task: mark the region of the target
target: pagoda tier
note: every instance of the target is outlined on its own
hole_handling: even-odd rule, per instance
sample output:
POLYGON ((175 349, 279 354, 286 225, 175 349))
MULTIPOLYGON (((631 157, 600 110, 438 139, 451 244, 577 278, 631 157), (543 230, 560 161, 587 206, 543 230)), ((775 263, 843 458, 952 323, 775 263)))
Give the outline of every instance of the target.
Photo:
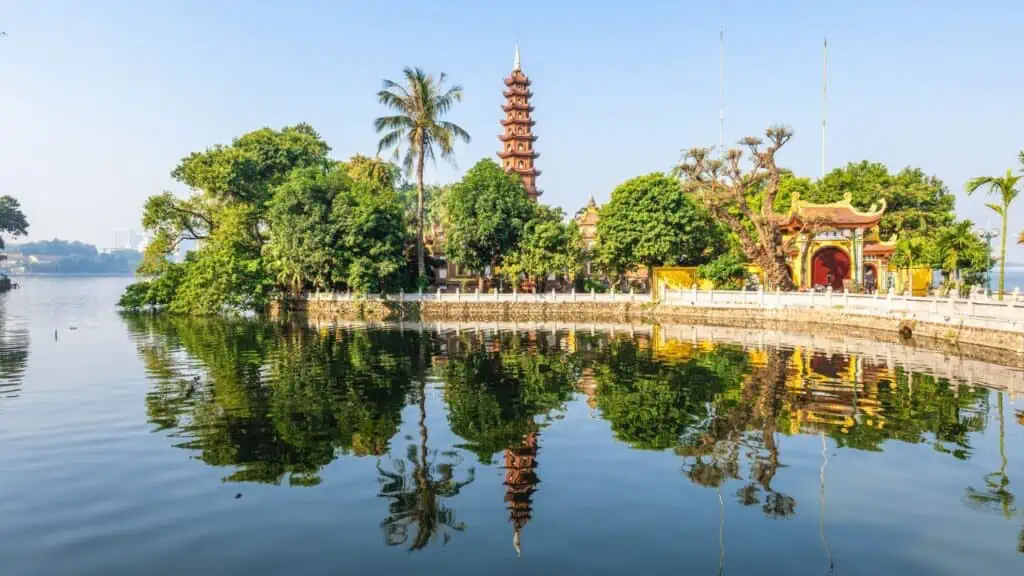
POLYGON ((503 133, 498 136, 499 140, 503 142, 508 141, 525 141, 534 142, 538 139, 538 135, 532 135, 524 136, 522 135, 508 134, 503 133))
POLYGON ((525 86, 530 86, 532 83, 526 76, 521 73, 521 71, 514 71, 513 74, 505 79, 504 82, 507 86, 514 86, 518 85, 525 86), (515 72, 520 72, 517 76, 515 72))
POLYGON ((540 154, 531 150, 517 150, 513 151, 503 151, 498 153, 497 156, 502 159, 511 158, 536 159, 540 156, 540 154))
POLYGON ((518 87, 519 86, 514 86, 503 92, 503 96, 507 98, 515 96, 521 96, 527 98, 533 97, 533 93, 527 89, 518 87))
POLYGON ((534 109, 534 107, 528 104, 524 104, 513 102, 508 104, 502 105, 502 110, 506 112, 513 111, 519 111, 532 112, 534 109))
POLYGON ((503 126, 521 125, 526 126, 532 126, 536 124, 536 122, 532 120, 526 119, 506 118, 500 120, 500 124, 503 126))

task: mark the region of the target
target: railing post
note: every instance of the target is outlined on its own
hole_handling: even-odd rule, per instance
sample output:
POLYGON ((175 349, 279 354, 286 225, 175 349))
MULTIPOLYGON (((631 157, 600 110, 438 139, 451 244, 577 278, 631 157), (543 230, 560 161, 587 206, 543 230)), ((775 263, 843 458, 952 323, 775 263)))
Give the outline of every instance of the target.
POLYGON ((832 300, 833 290, 831 285, 827 287, 826 292, 826 306, 830 308, 831 308, 832 304, 832 300))
POLYGON ((759 294, 759 304, 761 308, 764 308, 765 304, 765 293, 763 285, 759 286, 758 290, 759 294))
POLYGON ((438 287, 437 291, 437 295, 436 297, 437 301, 441 301, 441 297, 442 291, 440 287, 438 287))
POLYGON ((475 291, 475 298, 477 301, 481 300, 479 287, 477 287, 475 291))
POLYGON ((399 296, 399 303, 404 302, 404 289, 400 289, 399 296))
POLYGON ((975 316, 975 302, 973 298, 969 298, 968 301, 968 312, 969 316, 975 316))
POLYGON ((576 291, 574 286, 571 290, 571 296, 572 302, 576 302, 576 291))
POLYGON ((815 294, 815 290, 812 288, 809 293, 809 307, 813 308, 814 306, 815 294))
POLYGON ((592 286, 591 291, 591 300, 596 302, 596 293, 594 288, 592 286))
POLYGON ((695 282, 692 286, 692 302, 695 307, 697 305, 698 295, 698 288, 696 283, 695 282))
POLYGON ((712 288, 712 289, 708 291, 709 300, 709 304, 714 304, 714 288, 712 288))
POLYGON ((457 287, 456 290, 456 299, 457 301, 461 301, 461 287, 457 287))
POLYGON ((939 298, 937 293, 933 295, 933 296, 931 304, 931 312, 934 313, 938 313, 938 300, 939 298))
POLYGON ((948 299, 948 307, 950 316, 953 316, 955 312, 955 295, 953 291, 950 291, 948 299))
POLYGON ((1009 307, 1012 308, 1014 307, 1020 293, 1019 287, 1015 287, 1013 291, 1009 300, 1009 307))
POLYGON ((513 285, 513 300, 514 302, 518 302, 518 293, 517 286, 513 285))
POLYGON ((886 307, 888 311, 891 311, 893 307, 892 304, 893 297, 895 292, 894 288, 890 288, 888 292, 886 297, 887 301, 887 305, 886 307))
POLYGON ((844 308, 849 308, 850 302, 850 292, 844 290, 844 300, 843 304, 844 308))
POLYGON ((631 285, 630 290, 630 302, 634 302, 635 300, 635 293, 633 288, 631 285))
POLYGON ((782 305, 782 292, 781 290, 777 285, 776 290, 776 307, 781 309, 782 305))
POLYGON ((423 288, 421 285, 418 289, 418 291, 419 301, 423 302, 423 288))

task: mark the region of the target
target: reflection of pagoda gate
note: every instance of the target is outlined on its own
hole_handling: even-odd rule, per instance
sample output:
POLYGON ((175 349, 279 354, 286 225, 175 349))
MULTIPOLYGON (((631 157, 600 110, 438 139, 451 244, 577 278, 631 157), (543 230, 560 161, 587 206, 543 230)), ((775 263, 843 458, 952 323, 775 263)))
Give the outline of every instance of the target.
POLYGON ((532 517, 532 496, 540 479, 536 473, 539 432, 531 432, 526 436, 518 447, 505 449, 505 501, 508 507, 510 520, 514 528, 513 544, 518 555, 520 552, 520 534, 522 530, 532 517))

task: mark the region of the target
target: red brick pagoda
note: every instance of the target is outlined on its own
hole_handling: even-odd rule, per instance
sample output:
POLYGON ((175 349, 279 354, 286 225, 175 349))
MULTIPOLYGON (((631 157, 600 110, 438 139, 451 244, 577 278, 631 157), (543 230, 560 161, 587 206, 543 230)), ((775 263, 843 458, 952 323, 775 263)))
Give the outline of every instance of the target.
POLYGON ((498 155, 506 172, 513 172, 519 175, 530 199, 536 201, 541 192, 536 188, 536 178, 541 172, 534 167, 534 160, 540 155, 534 151, 534 143, 537 138, 532 132, 532 127, 535 123, 531 118, 532 107, 529 103, 532 93, 529 89, 531 82, 521 69, 518 43, 515 51, 514 66, 512 72, 504 81, 507 88, 503 93, 507 102, 502 106, 506 117, 500 121, 505 131, 498 137, 502 144, 502 148, 498 155))

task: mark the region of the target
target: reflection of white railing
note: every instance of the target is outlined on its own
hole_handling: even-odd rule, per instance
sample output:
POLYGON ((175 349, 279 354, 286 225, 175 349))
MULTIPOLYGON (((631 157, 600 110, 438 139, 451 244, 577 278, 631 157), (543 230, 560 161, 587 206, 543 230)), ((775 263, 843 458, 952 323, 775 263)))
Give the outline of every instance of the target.
MULTIPOLYGON (((1002 301, 988 297, 965 299, 950 297, 917 297, 898 295, 892 293, 868 295, 837 292, 796 292, 671 290, 663 289, 659 302, 668 305, 699 308, 797 309, 841 310, 848 313, 912 319, 949 325, 1007 330, 1024 332, 1024 296, 1016 290, 1002 301)), ((469 303, 473 302, 562 303, 651 303, 651 294, 578 292, 560 293, 534 293, 456 292, 437 291, 380 295, 360 295, 345 293, 308 293, 301 296, 303 300, 319 302, 363 301, 469 303)))

